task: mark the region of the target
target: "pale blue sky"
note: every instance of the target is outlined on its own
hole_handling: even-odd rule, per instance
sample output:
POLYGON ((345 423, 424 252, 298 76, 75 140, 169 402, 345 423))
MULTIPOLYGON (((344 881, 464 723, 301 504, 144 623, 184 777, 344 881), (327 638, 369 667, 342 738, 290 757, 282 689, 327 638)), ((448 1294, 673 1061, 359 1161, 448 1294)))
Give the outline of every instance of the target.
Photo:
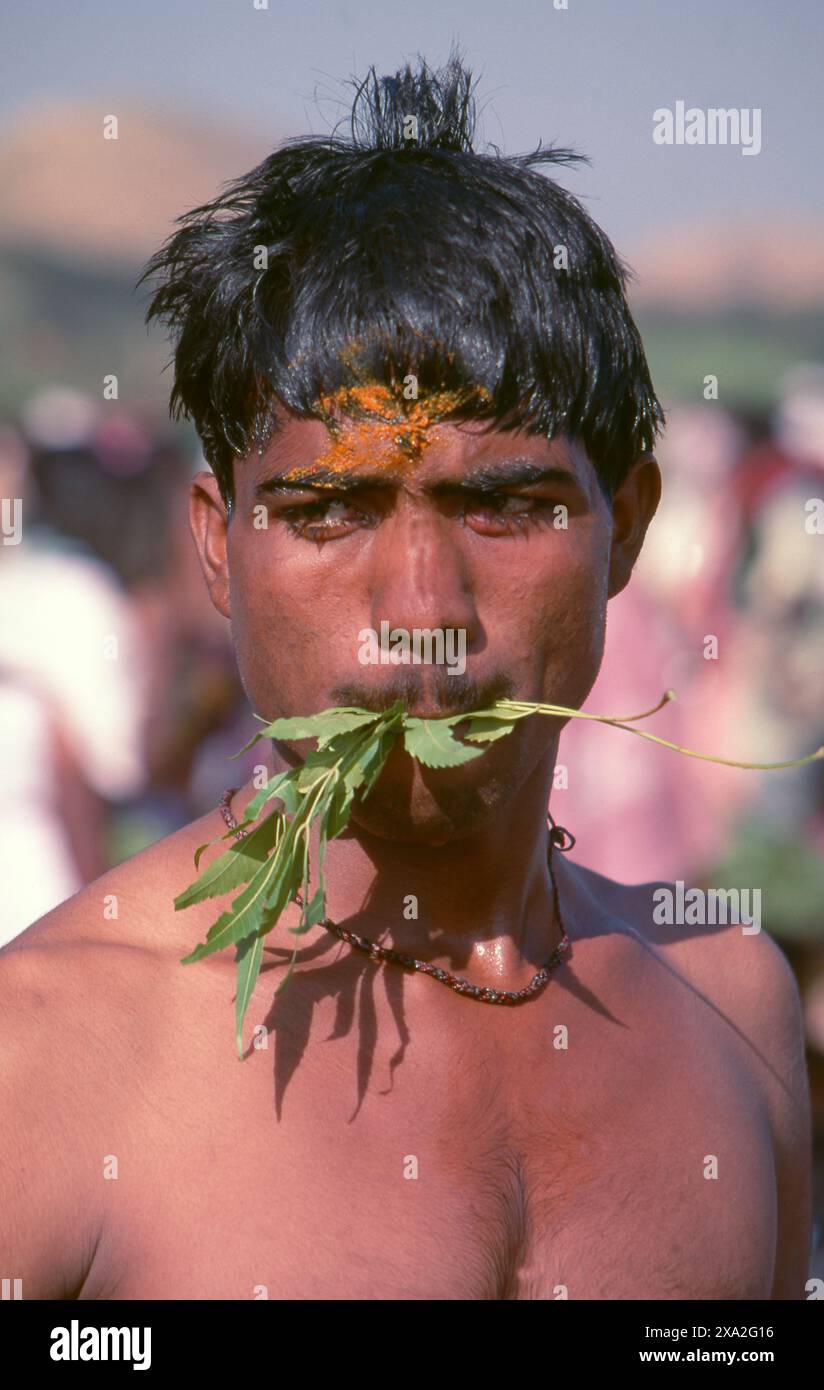
POLYGON ((179 105, 248 129, 260 142, 261 158, 285 135, 326 132, 343 110, 334 97, 347 98, 346 78, 364 75, 370 64, 387 73, 420 51, 432 65, 444 59, 454 38, 480 81, 481 135, 510 153, 555 140, 589 153, 594 167, 560 175, 613 237, 636 239, 648 228, 715 214, 772 215, 779 209, 821 216, 824 206, 821 78, 824 61, 824 4, 817 0, 568 0, 568 11, 556 11, 551 0, 414 0, 293 0, 270 0, 269 11, 255 12, 251 0, 85 0, 43 6, 26 0, 5 0, 0 65, 0 124, 22 106, 60 96, 98 99, 107 110, 134 98, 165 108, 179 105), (652 111, 681 99, 693 106, 761 107, 763 148, 759 157, 746 157, 736 148, 657 147, 652 141, 652 111))

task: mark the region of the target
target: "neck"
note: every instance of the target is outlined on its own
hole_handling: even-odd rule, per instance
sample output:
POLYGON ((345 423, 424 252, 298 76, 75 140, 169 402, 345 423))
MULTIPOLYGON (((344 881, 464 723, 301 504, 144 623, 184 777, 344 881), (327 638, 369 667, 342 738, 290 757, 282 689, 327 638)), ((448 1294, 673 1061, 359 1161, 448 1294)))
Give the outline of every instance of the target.
MULTIPOLYGON (((556 912, 548 861, 547 811, 554 759, 550 758, 536 770, 494 823, 461 838, 438 844, 404 842, 380 837, 351 822, 342 835, 328 844, 325 862, 327 916, 336 923, 379 944, 471 976, 475 983, 518 989, 549 957, 563 936, 556 912)), ((552 868, 566 931, 575 935, 569 907, 572 869, 556 846, 552 851, 552 868)), ((233 810, 238 817, 256 789, 250 783, 234 795, 233 810)), ((316 887, 318 832, 316 826, 311 837, 312 893, 316 887)))

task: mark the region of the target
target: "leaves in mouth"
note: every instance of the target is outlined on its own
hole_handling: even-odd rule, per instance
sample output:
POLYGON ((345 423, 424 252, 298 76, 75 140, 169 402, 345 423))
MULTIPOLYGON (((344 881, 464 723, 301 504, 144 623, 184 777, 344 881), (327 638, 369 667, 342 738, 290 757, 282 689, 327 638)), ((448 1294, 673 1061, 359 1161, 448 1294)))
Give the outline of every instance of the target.
POLYGON ((486 709, 433 720, 406 716, 400 699, 380 713, 352 707, 331 708, 314 715, 276 719, 263 725, 235 757, 263 738, 287 740, 316 739, 316 747, 299 766, 274 775, 247 804, 236 829, 197 848, 195 868, 207 846, 231 840, 231 845, 173 900, 176 911, 246 885, 208 931, 206 939, 181 960, 190 964, 230 945, 236 946, 237 981, 235 1014, 237 1055, 243 1056, 242 1027, 261 967, 264 937, 273 929, 290 900, 300 901, 300 924, 289 929, 297 938, 287 970, 275 993, 280 993, 290 982, 301 936, 326 917, 325 855, 328 843, 346 829, 356 797, 364 799, 371 793, 397 740, 402 739, 406 753, 426 768, 447 770, 482 756, 485 746, 510 734, 519 721, 536 713, 559 718, 580 718, 612 725, 689 756, 734 767, 765 770, 798 766, 824 757, 824 746, 806 757, 775 763, 743 762, 686 749, 631 725, 661 709, 675 694, 669 689, 652 709, 625 717, 597 715, 558 705, 503 700, 486 709), (309 843, 314 823, 319 826, 316 891, 309 897, 311 870, 309 843), (454 734, 457 725, 468 725, 462 741, 454 734), (238 828, 249 831, 243 839, 235 839, 238 828), (255 825, 271 802, 268 816, 255 825))

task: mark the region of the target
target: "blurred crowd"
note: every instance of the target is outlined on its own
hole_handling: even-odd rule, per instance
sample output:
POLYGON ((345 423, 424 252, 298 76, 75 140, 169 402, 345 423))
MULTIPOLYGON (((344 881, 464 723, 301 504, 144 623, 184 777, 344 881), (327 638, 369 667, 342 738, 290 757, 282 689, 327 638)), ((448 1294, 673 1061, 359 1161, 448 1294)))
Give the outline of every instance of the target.
POLYGON ((121 411, 109 413, 75 392, 53 387, 28 401, 19 419, 0 428, 0 497, 5 499, 0 550, 0 760, 3 796, 0 805, 0 870, 4 886, 0 945, 103 871, 213 807, 224 787, 246 780, 246 762, 228 760, 247 740, 251 717, 234 663, 227 623, 213 608, 202 580, 188 528, 187 505, 190 477, 205 464, 171 439, 121 411))
MULTIPOLYGON (((637 727, 691 750, 743 762, 770 763, 805 757, 824 744, 824 366, 797 367, 786 379, 779 406, 766 418, 736 416, 715 404, 669 409, 667 431, 657 451, 664 479, 663 495, 631 582, 609 605, 604 662, 585 710, 608 715, 632 715, 651 708, 669 688, 677 697, 637 727)), ((568 768, 569 787, 556 793, 552 810, 579 835, 579 856, 598 871, 623 882, 676 879, 766 887, 781 910, 767 925, 779 935, 807 939, 821 934, 820 902, 824 884, 824 761, 776 771, 728 768, 666 750, 615 729, 573 720, 562 735, 560 759, 568 768)))
MULTIPOLYGON (((55 385, 30 397, 17 418, 0 425, 0 498, 4 499, 0 551, 0 872, 4 886, 0 944, 116 863, 214 807, 223 788, 242 784, 259 758, 253 750, 231 762, 255 726, 238 677, 227 622, 212 608, 186 521, 189 484, 203 457, 154 424, 55 385)), ((803 757, 824 742, 824 366, 800 365, 785 379, 777 408, 763 418, 732 413, 718 402, 671 407, 659 454, 665 490, 634 577, 609 606, 604 664, 585 709, 625 717, 651 708, 668 688, 678 697, 637 727, 696 751, 760 764, 803 757)), ((779 771, 735 770, 689 757, 601 724, 572 719, 563 733, 552 815, 578 837, 573 857, 619 882, 683 879, 688 885, 762 888, 764 926, 781 941, 795 968, 803 995, 817 1124, 824 1125, 824 761, 779 771)), ((816 1224, 816 1273, 823 1275, 820 1221, 816 1224)))

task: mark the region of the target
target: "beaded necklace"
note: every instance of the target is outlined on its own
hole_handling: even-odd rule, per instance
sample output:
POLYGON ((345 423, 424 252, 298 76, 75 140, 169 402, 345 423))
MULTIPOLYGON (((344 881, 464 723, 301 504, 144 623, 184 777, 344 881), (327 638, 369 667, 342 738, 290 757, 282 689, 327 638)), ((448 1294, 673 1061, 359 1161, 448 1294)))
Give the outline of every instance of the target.
MULTIPOLYGON (((548 980, 553 969, 560 963, 570 944, 561 913, 558 892, 552 865, 552 852, 555 847, 562 852, 570 851, 575 842, 575 837, 563 827, 557 825, 548 813, 549 843, 548 864, 552 886, 555 912, 561 929, 561 939, 548 960, 537 972, 527 986, 514 991, 474 985, 444 968, 381 945, 342 927, 328 919, 319 924, 353 947, 367 954, 375 961, 387 961, 430 975, 462 995, 491 1004, 514 1005, 536 995, 548 980)), ((240 840, 249 833, 245 830, 237 830, 238 823, 230 807, 230 801, 239 788, 229 788, 220 796, 219 807, 222 817, 229 828, 236 831, 235 838, 240 840)), ((298 891, 292 900, 303 907, 302 895, 298 891)))

